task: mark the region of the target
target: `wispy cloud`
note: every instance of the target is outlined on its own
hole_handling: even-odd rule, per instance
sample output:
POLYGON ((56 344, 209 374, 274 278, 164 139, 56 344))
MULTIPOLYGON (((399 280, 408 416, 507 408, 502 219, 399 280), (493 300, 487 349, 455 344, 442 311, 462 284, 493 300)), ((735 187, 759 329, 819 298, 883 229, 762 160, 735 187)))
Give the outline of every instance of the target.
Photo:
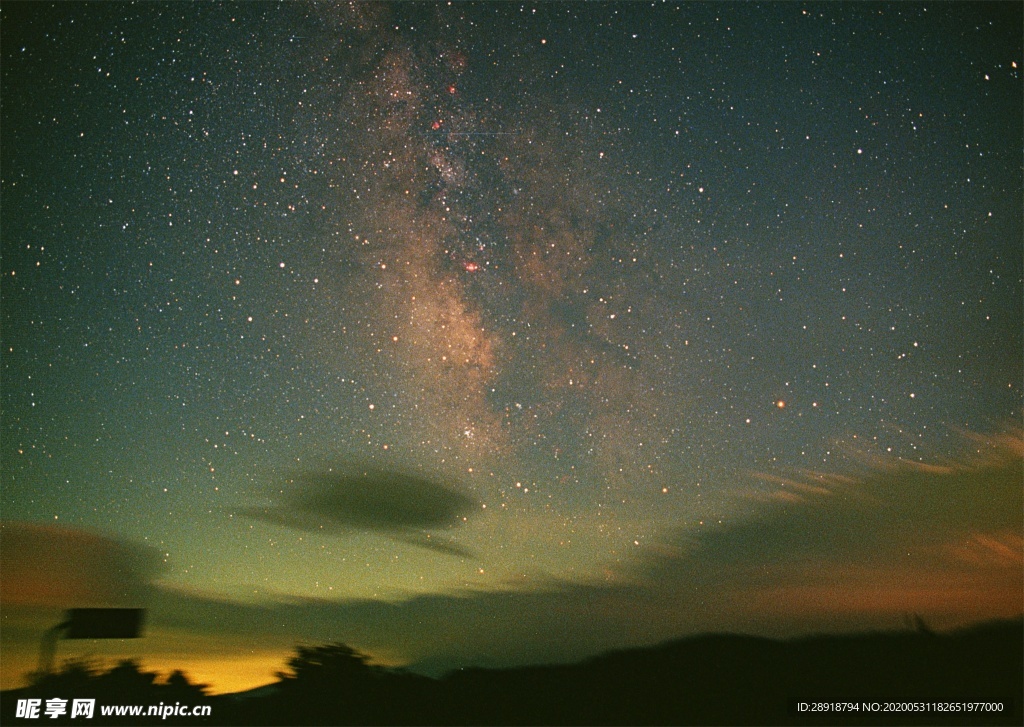
POLYGON ((427 531, 442 531, 459 525, 475 510, 477 502, 457 489, 421 476, 390 470, 364 470, 352 473, 320 472, 308 473, 300 477, 296 487, 285 495, 281 502, 265 507, 247 507, 240 510, 244 515, 275 524, 311 532, 341 533, 354 530, 375 532, 399 541, 449 555, 467 557, 473 555, 442 533, 427 531))
POLYGON ((62 608, 85 606, 142 606, 151 591, 151 583, 162 572, 164 565, 157 550, 128 541, 120 540, 74 528, 9 521, 0 523, 0 600, 6 606, 44 606, 62 608))

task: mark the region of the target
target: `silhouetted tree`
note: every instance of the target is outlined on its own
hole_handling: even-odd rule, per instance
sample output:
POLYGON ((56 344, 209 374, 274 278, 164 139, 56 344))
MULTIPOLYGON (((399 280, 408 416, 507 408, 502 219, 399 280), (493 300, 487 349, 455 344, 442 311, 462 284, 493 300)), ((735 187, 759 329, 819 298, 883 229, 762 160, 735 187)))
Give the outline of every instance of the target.
POLYGON ((198 703, 205 694, 209 685, 192 683, 181 670, 174 670, 167 678, 165 683, 159 687, 164 701, 176 701, 198 703))
POLYGON ((282 698, 299 708, 298 717, 314 723, 330 719, 342 723, 362 723, 373 721, 374 715, 384 697, 383 692, 382 670, 368 665, 368 657, 344 644, 337 642, 325 645, 297 647, 297 654, 288 661, 289 672, 279 672, 282 698))
POLYGON ((278 673, 280 691, 264 700, 259 714, 252 715, 259 721, 287 720, 312 724, 437 724, 436 713, 437 682, 429 678, 401 671, 370 665, 368 656, 342 643, 335 643, 317 646, 298 646, 295 655, 286 663, 291 671, 278 673))
POLYGON ((922 616, 916 613, 913 616, 913 620, 914 630, 918 633, 924 635, 934 636, 935 632, 929 627, 922 616))
MULTIPOLYGON (((172 705, 176 703, 193 706, 210 702, 216 699, 205 695, 206 685, 192 683, 184 672, 176 669, 162 681, 156 672, 147 671, 134 659, 122 660, 108 670, 103 669, 101 661, 94 659, 67 660, 57 672, 30 675, 28 687, 17 691, 20 698, 53 699, 94 699, 98 705, 137 704, 155 705, 161 703, 172 705)), ((139 717, 139 724, 201 724, 209 720, 187 717, 139 717)), ((69 711, 61 716, 46 719, 47 724, 76 724, 81 721, 81 717, 71 718, 69 711)), ((0 723, 5 724, 11 713, 0 711, 0 723)), ((93 716, 94 723, 101 724, 101 715, 97 714, 93 716)))
POLYGON ((157 673, 144 671, 136 659, 127 659, 121 661, 111 670, 99 677, 99 681, 103 687, 113 692, 129 695, 136 694, 147 694, 152 691, 158 677, 157 673))
POLYGON ((335 642, 330 644, 318 646, 298 646, 296 655, 286 663, 292 672, 278 672, 277 676, 284 682, 293 681, 333 681, 365 677, 374 670, 368 664, 368 657, 342 643, 335 642))
POLYGON ((59 671, 46 673, 35 672, 29 675, 29 683, 31 688, 56 693, 80 694, 90 686, 102 673, 99 662, 93 659, 69 659, 63 663, 59 671))

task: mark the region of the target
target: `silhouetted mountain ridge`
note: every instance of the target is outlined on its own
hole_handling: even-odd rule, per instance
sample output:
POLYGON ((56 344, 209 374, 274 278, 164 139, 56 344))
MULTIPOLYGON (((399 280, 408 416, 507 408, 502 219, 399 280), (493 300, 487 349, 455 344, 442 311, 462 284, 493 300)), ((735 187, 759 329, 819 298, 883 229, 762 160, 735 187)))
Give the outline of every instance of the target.
POLYGON ((654 646, 608 652, 575 665, 524 667, 504 670, 470 669, 453 673, 443 680, 465 703, 476 705, 467 722, 530 724, 812 724, 816 721, 795 711, 795 703, 828 700, 883 702, 892 701, 1014 700, 1001 714, 971 721, 943 714, 866 716, 862 713, 845 716, 832 714, 818 724, 987 724, 1020 722, 1021 686, 1024 682, 1024 621, 1001 621, 943 635, 922 631, 809 636, 785 641, 739 634, 712 634, 681 638, 654 646), (516 700, 514 694, 531 694, 529 705, 516 700), (506 719, 494 719, 495 712, 506 719))

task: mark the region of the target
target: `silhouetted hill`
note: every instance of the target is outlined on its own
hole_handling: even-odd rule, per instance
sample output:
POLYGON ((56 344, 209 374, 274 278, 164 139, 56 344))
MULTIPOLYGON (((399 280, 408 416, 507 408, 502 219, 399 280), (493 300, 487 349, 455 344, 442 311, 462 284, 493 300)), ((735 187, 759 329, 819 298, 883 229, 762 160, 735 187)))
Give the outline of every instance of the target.
MULTIPOLYGON (((677 640, 652 647, 610 652, 577 664, 498 669, 466 668, 437 679, 369 666, 366 657, 342 644, 300 648, 277 683, 241 694, 202 698, 213 709, 209 718, 149 719, 150 723, 265 725, 361 724, 460 725, 662 725, 861 724, 865 725, 1022 724, 1021 707, 1024 679, 1024 620, 991 623, 939 636, 926 630, 807 637, 784 641, 742 635, 704 635, 677 640), (856 703, 858 710, 846 713, 797 711, 796 704, 826 701, 856 703), (1003 711, 937 711, 936 704, 967 702, 1002 702, 1003 711), (926 711, 904 712, 884 711, 893 704, 928 704, 926 711)), ((13 718, 16 700, 31 695, 45 699, 60 696, 51 684, 2 694, 2 724, 30 723, 13 718)), ((119 691, 121 702, 152 703, 171 694, 150 679, 132 699, 119 691)), ((147 720, 101 717, 98 712, 90 724, 137 724, 147 720)), ((48 724, 83 721, 41 718, 48 724)), ((187 683, 178 682, 179 693, 186 694, 187 683)), ((84 695, 90 685, 77 684, 84 695)))
POLYGON ((672 641, 655 647, 612 652, 573 666, 532 667, 506 670, 463 670, 442 679, 448 705, 458 705, 457 712, 448 712, 449 723, 508 724, 1021 724, 1021 694, 1024 683, 1024 622, 994 623, 949 635, 909 632, 810 637, 787 641, 739 635, 706 635, 672 641), (1005 711, 982 716, 929 712, 914 714, 864 713, 813 715, 795 712, 795 703, 828 700, 858 702, 898 702, 1003 701, 1005 711))

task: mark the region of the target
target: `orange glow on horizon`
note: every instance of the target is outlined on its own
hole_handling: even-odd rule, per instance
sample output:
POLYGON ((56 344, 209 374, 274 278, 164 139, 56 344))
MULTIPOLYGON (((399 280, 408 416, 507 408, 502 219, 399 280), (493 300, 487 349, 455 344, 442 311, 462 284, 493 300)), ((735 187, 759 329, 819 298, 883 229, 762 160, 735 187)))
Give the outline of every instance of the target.
POLYGON ((774 611, 791 617, 858 616, 872 617, 915 613, 943 622, 948 628, 1000 618, 1016 618, 1024 611, 1021 595, 1024 577, 1018 565, 1008 558, 1009 565, 989 563, 982 567, 952 567, 941 565, 920 568, 892 567, 828 566, 828 578, 823 578, 824 568, 807 569, 803 577, 794 573, 793 584, 743 589, 752 611, 774 611))

